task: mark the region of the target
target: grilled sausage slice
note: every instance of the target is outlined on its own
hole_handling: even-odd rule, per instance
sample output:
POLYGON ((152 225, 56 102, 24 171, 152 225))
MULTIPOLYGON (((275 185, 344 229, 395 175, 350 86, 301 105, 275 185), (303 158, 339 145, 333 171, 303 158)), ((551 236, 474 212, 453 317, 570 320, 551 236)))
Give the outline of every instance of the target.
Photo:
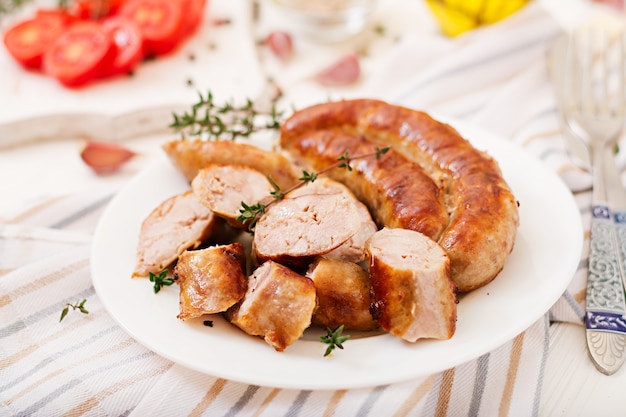
POLYGON ((361 225, 355 234, 340 246, 324 255, 327 258, 356 263, 363 262, 366 258, 365 247, 365 243, 370 236, 379 229, 373 220, 366 206, 359 201, 357 201, 356 207, 358 211, 354 214, 360 219, 361 225))
MULTIPOLYGON (((451 216, 441 236, 426 231, 427 235, 436 239, 450 256, 451 276, 461 292, 466 292, 486 284, 497 276, 513 248, 519 222, 517 201, 502 175, 498 163, 485 153, 476 149, 453 128, 435 120, 426 113, 390 104, 382 101, 362 99, 331 102, 313 106, 295 113, 281 126, 281 147, 310 161, 324 158, 328 163, 328 154, 339 150, 330 148, 334 142, 349 137, 364 137, 381 146, 389 146, 419 164, 439 188, 441 200, 451 216), (341 139, 330 140, 327 136, 341 139)), ((397 210, 385 210, 383 217, 396 217, 405 207, 418 204, 435 207, 432 203, 398 197, 406 194, 400 184, 384 182, 382 173, 378 175, 371 174, 355 181, 342 180, 363 200, 371 199, 370 193, 357 191, 366 187, 383 189, 383 202, 376 204, 369 201, 370 209, 377 210, 379 206, 392 206, 397 210)), ((388 221, 383 225, 423 231, 418 228, 388 221)), ((428 183, 422 177, 411 175, 412 181, 428 183)))
POLYGON ((369 310, 371 302, 369 274, 357 264, 328 258, 322 256, 311 264, 305 276, 311 279, 315 286, 318 299, 318 306, 312 318, 312 324, 326 328, 334 329, 341 325, 347 330, 371 331, 377 329, 378 325, 374 320, 369 310))
POLYGON ((253 145, 229 141, 216 141, 190 140, 176 140, 165 143, 162 147, 176 168, 181 171, 187 180, 191 182, 199 170, 210 164, 242 165, 250 167, 260 172, 267 177, 271 177, 283 190, 288 188, 298 182, 301 172, 295 168, 291 161, 281 153, 265 151, 253 145))
POLYGON ((247 287, 247 278, 245 272, 245 255, 243 245, 237 242, 227 245, 220 245, 192 251, 185 251, 179 258, 174 271, 176 281, 180 286, 179 309, 178 319, 184 320, 201 316, 205 314, 212 314, 224 312, 242 299, 247 287))
POLYGON ((226 317, 234 324, 250 335, 261 336, 277 351, 283 351, 302 336, 304 330, 310 326, 312 315, 316 306, 316 294, 313 282, 309 279, 296 273, 283 265, 268 261, 255 270, 249 279, 248 288, 242 301, 227 312, 226 317))
POLYGON ((157 206, 142 223, 136 251, 136 265, 132 277, 145 277, 151 272, 156 274, 174 262, 185 250, 197 248, 214 233, 221 228, 222 223, 208 208, 202 205, 194 193, 190 190, 181 194, 170 197, 157 206))
POLYGON ((305 269, 314 257, 325 254, 338 247, 357 233, 361 227, 361 220, 357 214, 355 199, 344 192, 328 193, 324 190, 318 192, 319 186, 316 181, 288 193, 285 198, 268 207, 266 212, 257 222, 253 239, 254 254, 259 263, 271 260, 284 264, 298 270, 305 269))
POLYGON ((356 233, 345 242, 336 248, 324 255, 325 257, 344 261, 357 263, 362 261, 366 258, 364 246, 367 239, 378 230, 366 206, 354 196, 354 195, 344 184, 324 176, 316 179, 314 183, 310 183, 299 191, 295 191, 290 195, 319 194, 344 194, 353 201, 356 211, 352 214, 359 219, 360 225, 356 233))
POLYGON ((449 277, 449 258, 443 249, 434 241, 421 233, 405 229, 394 229, 384 228, 369 239, 366 248, 370 256, 370 274, 373 298, 372 314, 382 328, 394 335, 410 342, 423 338, 450 339, 454 333, 456 325, 456 301, 455 287, 449 277))
POLYGON ((241 214, 242 202, 246 202, 252 204, 268 198, 274 189, 268 179, 261 173, 249 167, 240 165, 223 165, 211 164, 201 169, 191 183, 192 190, 198 197, 201 202, 217 215, 225 219, 234 227, 244 227, 236 218, 241 214))

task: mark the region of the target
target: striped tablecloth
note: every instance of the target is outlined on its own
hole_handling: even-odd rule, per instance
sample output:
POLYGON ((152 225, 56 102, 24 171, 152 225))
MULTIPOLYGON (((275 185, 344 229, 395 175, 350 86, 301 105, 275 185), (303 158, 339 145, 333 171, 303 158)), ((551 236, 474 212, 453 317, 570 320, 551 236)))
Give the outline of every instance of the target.
MULTIPOLYGON (((587 249, 566 292, 548 312, 525 331, 502 346, 471 361, 437 374, 405 382, 362 389, 330 391, 294 390, 255 386, 217 378, 184 368, 148 350, 133 339, 107 314, 94 291, 89 270, 91 241, 99 217, 117 190, 84 192, 43 200, 0 214, 0 415, 32 416, 358 416, 538 416, 543 376, 549 348, 549 328, 556 320, 582 325, 587 249), (89 315, 70 310, 65 320, 58 322, 64 305, 84 299, 89 315)), ((387 63, 369 77, 357 93, 453 117, 489 130, 526 148, 553 169, 573 191, 588 233, 591 177, 569 160, 546 68, 546 49, 564 30, 560 22, 539 3, 533 3, 506 21, 451 40, 440 37, 407 37, 397 44, 387 63)), ((345 96, 357 94, 346 89, 345 96)))

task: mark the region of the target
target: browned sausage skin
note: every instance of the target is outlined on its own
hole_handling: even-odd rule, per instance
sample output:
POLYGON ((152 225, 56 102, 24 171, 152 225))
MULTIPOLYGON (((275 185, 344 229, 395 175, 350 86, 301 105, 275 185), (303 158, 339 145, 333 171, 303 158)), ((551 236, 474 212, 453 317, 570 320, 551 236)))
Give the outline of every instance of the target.
POLYGON ((370 308, 373 316, 383 329, 396 336, 411 342, 424 338, 450 339, 455 332, 457 315, 455 287, 449 276, 449 258, 441 246, 422 234, 411 230, 383 228, 369 238, 366 244, 366 249, 371 257, 369 267, 373 302, 370 308))
MULTIPOLYGON (((450 219, 438 241, 451 257, 451 277, 461 292, 466 292, 484 285, 493 280, 500 271, 513 247, 519 220, 516 200, 502 175, 497 162, 484 153, 476 149, 453 128, 435 120, 425 113, 375 100, 362 99, 326 103, 310 107, 295 113, 281 126, 281 145, 286 150, 303 147, 299 144, 304 138, 322 134, 314 132, 325 131, 327 135, 362 136, 373 142, 389 146, 421 165, 441 191, 440 198, 450 215, 450 219)), ((307 159, 315 159, 324 153, 320 147, 307 146, 307 159)), ((397 190, 387 190, 385 199, 394 194, 393 199, 384 203, 396 205, 397 190)), ((367 197, 353 190, 362 200, 367 197)), ((345 182, 351 188, 356 185, 345 182)))
MULTIPOLYGON (((352 169, 336 169, 329 171, 326 175, 345 184, 362 201, 366 204, 379 226, 400 227, 419 231, 434 239, 438 239, 449 221, 447 212, 440 198, 440 190, 419 165, 392 149, 378 159, 373 157, 356 160, 351 163, 352 169)), ((355 156, 372 153, 378 144, 360 136, 334 129, 305 132, 298 139, 291 141, 288 149, 297 161, 316 170, 324 169, 337 161, 337 157, 349 150, 349 155, 355 156)))
POLYGON ((312 324, 324 328, 328 327, 334 329, 341 325, 347 330, 371 331, 379 328, 378 324, 373 318, 370 312, 371 296, 371 284, 368 272, 355 263, 332 259, 323 256, 316 259, 309 267, 304 276, 312 280, 315 286, 318 302, 318 307, 315 311, 312 318, 312 324))
POLYGON ((277 152, 271 152, 265 151, 253 145, 229 141, 206 141, 198 139, 182 139, 168 142, 163 145, 163 149, 177 169, 181 171, 187 180, 191 182, 201 169, 211 164, 234 165, 241 165, 250 167, 262 173, 267 177, 271 177, 282 189, 286 189, 298 182, 301 174, 284 155, 277 152))
POLYGON ((283 351, 301 337, 306 328, 310 327, 312 314, 317 306, 315 287, 312 280, 296 273, 288 268, 272 261, 268 261, 255 270, 248 280, 248 287, 243 299, 225 313, 227 319, 250 335, 262 336, 276 351, 283 351))
POLYGON ((186 251, 180 256, 174 269, 174 275, 180 288, 178 319, 185 320, 209 314, 224 312, 242 299, 247 289, 247 277, 245 273, 245 254, 243 245, 238 242, 226 245, 217 245, 202 249, 186 251))

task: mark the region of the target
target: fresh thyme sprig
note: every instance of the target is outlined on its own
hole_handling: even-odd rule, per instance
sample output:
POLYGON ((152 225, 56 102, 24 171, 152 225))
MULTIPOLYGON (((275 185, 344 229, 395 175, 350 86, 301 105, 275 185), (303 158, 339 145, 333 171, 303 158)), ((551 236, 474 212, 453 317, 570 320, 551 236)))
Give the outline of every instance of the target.
POLYGON ((149 280, 154 283, 153 288, 155 294, 159 292, 163 286, 171 286, 175 282, 173 278, 167 278, 167 269, 164 269, 157 275, 151 272, 149 274, 149 280))
POLYGON ((191 137, 197 137, 210 140, 234 140, 241 137, 245 138, 251 136, 254 132, 279 129, 282 116, 282 112, 277 111, 273 101, 270 111, 259 110, 253 101, 249 99, 242 105, 236 105, 231 102, 220 104, 215 103, 212 93, 208 92, 206 97, 199 93, 199 101, 193 105, 189 112, 185 112, 181 115, 173 114, 174 120, 169 127, 180 133, 182 138, 191 137))
POLYGON ((263 203, 259 202, 253 205, 248 205, 243 201, 241 202, 242 208, 240 211, 241 214, 236 219, 245 225, 247 223, 248 232, 253 230, 258 220, 265 212, 267 205, 263 203))
POLYGON ((303 170, 298 182, 283 192, 277 183, 270 177, 269 179, 271 184, 274 189, 269 198, 251 205, 241 201, 240 215, 237 220, 247 225, 248 231, 253 231, 256 224, 266 211, 269 206, 283 199, 285 195, 296 189, 313 182, 321 175, 335 168, 346 169, 352 171, 351 161, 372 157, 378 159, 384 154, 389 151, 389 147, 380 148, 376 145, 373 152, 350 157, 347 149, 344 154, 337 158, 336 162, 316 173, 303 170))
POLYGON ((84 306, 87 300, 83 299, 79 304, 79 302, 73 303, 75 304, 66 303, 66 304, 62 311, 59 322, 60 322, 65 318, 69 311, 70 306, 74 311, 78 309, 81 313, 85 314, 89 314, 89 313, 85 308, 84 306))
POLYGON ((328 327, 326 329, 327 334, 324 336, 320 336, 320 341, 328 345, 323 357, 329 356, 335 348, 343 349, 343 343, 349 339, 351 335, 342 335, 342 333, 345 325, 341 325, 334 330, 333 330, 328 327))

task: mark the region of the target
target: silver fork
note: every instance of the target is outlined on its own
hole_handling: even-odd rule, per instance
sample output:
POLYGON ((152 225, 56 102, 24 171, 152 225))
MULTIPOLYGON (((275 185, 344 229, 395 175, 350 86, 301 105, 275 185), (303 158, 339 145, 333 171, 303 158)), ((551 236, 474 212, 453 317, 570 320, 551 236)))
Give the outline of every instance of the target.
POLYGON ((588 348, 594 364, 602 372, 609 375, 615 373, 626 360, 626 299, 624 291, 625 280, 626 240, 626 195, 616 172, 612 151, 624 127, 626 97, 624 64, 626 57, 624 35, 615 36, 607 31, 589 30, 572 34, 567 54, 564 109, 566 122, 571 131, 587 143, 591 155, 593 182, 591 229, 585 322, 588 348), (620 245, 620 238, 624 239, 620 245))

